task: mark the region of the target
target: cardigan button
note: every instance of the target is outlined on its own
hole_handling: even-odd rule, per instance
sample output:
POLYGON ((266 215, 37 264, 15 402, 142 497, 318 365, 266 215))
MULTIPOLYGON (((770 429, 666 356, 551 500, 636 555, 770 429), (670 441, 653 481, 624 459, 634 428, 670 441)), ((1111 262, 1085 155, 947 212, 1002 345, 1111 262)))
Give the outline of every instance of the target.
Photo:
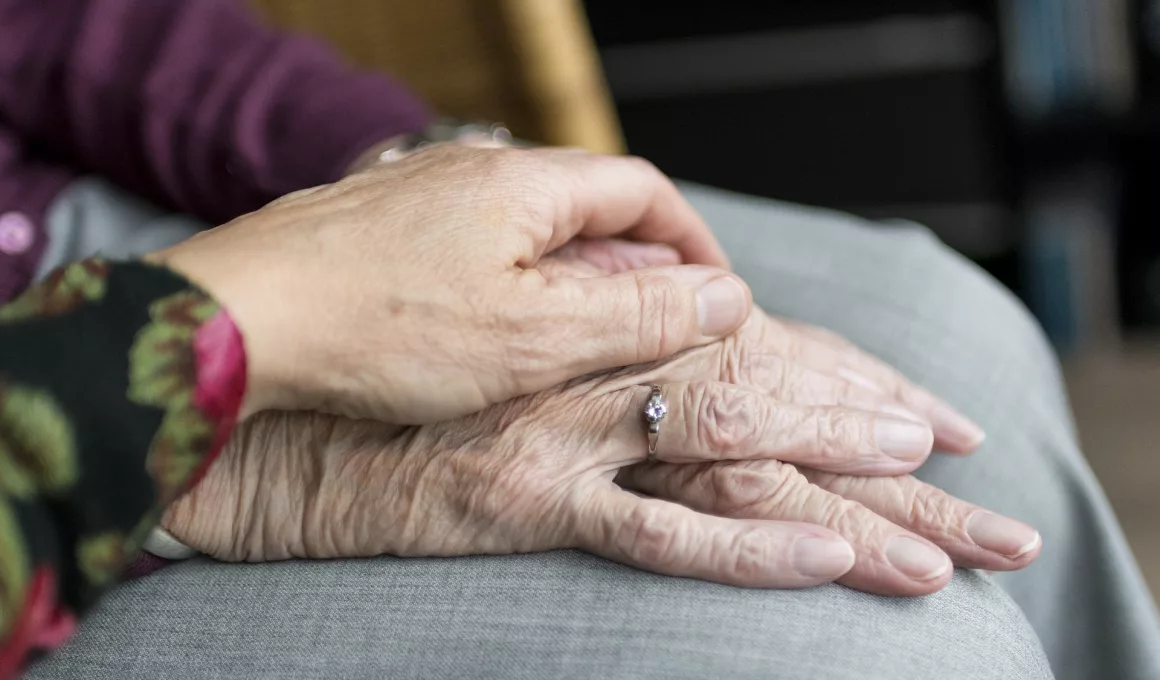
POLYGON ((34 228, 32 223, 24 214, 17 212, 11 212, 0 215, 0 252, 14 256, 23 254, 32 246, 34 239, 34 228))

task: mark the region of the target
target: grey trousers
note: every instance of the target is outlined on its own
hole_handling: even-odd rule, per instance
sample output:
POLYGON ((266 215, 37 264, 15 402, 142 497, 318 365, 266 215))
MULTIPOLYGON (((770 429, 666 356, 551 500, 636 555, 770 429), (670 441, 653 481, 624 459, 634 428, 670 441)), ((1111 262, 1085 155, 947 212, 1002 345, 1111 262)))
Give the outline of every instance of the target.
MULTIPOLYGON (((934 458, 919 475, 959 496, 1030 522, 1041 530, 1045 546, 1037 563, 1024 572, 991 576, 960 569, 945 591, 920 599, 883 598, 832 586, 802 591, 745 590, 648 574, 570 550, 528 556, 370 560, 230 566, 197 559, 120 587, 103 601, 67 647, 32 669, 31 678, 279 678, 743 678, 879 680, 968 679, 1154 680, 1160 677, 1160 632, 1156 612, 1113 515, 1077 445, 1056 361, 1032 318, 1010 294, 919 227, 871 225, 852 217, 689 186, 685 192, 710 221, 765 310, 830 327, 887 360, 979 421, 990 435, 979 453, 967 459, 934 458)), ((172 226, 172 219, 95 181, 76 184, 58 203, 51 218, 54 239, 89 233, 89 246, 59 250, 79 257, 115 223, 148 243, 150 225, 172 226)))

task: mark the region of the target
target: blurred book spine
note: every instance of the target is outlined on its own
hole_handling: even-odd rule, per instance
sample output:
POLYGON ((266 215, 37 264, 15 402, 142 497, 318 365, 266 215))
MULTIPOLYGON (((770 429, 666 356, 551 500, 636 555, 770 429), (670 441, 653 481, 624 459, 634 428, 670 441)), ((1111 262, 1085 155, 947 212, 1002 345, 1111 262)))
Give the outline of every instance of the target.
POLYGON ((1054 343, 1063 351, 1118 341, 1119 330, 1116 254, 1121 192, 1119 169, 1111 159, 1119 125, 1135 105, 1138 87, 1128 0, 999 0, 1006 96, 1018 130, 1029 142, 1023 154, 1029 172, 1024 176, 1021 203, 1026 226, 1023 252, 1026 299, 1054 343))
POLYGON ((1006 79, 1009 100, 1020 117, 1033 120, 1076 110, 1116 116, 1126 111, 1135 100, 1136 74, 1130 49, 1131 39, 1127 0, 1000 0, 1006 79))
POLYGON ((1054 344, 1063 352, 1096 345, 1105 346, 1118 344, 1120 333, 1116 276, 1116 220, 1118 199, 1114 171, 1107 167, 1092 165, 1075 168, 1054 179, 1043 181, 1030 192, 1025 207, 1028 235, 1024 266, 1027 302, 1054 344))

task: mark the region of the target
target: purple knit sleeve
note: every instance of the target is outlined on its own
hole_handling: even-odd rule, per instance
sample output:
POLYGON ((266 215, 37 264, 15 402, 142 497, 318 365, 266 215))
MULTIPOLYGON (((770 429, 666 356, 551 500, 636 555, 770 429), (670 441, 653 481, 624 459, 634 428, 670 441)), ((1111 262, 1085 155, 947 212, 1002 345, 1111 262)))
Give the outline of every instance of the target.
POLYGON ((59 193, 72 179, 71 173, 61 167, 30 158, 20 139, 10 131, 0 128, 0 306, 30 285, 46 245, 45 220, 50 205, 59 193))
POLYGON ((391 136, 421 128, 431 117, 427 107, 405 88, 381 75, 353 70, 317 42, 268 29, 245 9, 241 0, 0 0, 0 122, 25 143, 48 151, 81 170, 101 174, 143 196, 217 224, 291 191, 336 180, 354 159, 372 145, 391 136))

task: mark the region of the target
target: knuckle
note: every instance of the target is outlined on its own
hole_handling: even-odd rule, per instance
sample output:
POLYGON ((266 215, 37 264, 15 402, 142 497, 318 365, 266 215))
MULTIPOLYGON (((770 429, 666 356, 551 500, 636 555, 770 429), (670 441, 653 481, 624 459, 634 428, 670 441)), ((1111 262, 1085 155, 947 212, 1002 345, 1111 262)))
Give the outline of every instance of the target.
POLYGON ((863 417, 851 411, 832 410, 823 414, 816 415, 813 419, 815 424, 814 439, 817 454, 823 459, 832 461, 847 459, 855 455, 860 444, 869 437, 868 425, 863 417))
POLYGON ((682 349, 688 336, 687 308, 683 292, 675 282, 667 277, 654 275, 636 277, 636 290, 640 311, 638 334, 638 361, 649 361, 668 356, 682 349))
POLYGON ((809 483, 823 490, 842 495, 846 484, 860 480, 861 478, 853 477, 836 473, 822 471, 814 469, 806 469, 801 472, 809 483))
POLYGON ((823 486, 817 485, 820 477, 827 477, 828 475, 811 472, 808 476, 811 481, 811 493, 803 494, 808 500, 808 507, 803 509, 803 516, 806 520, 832 529, 848 539, 854 540, 867 537, 881 528, 883 522, 877 521, 877 516, 859 503, 826 490, 823 486))
POLYGON ((710 471, 709 486, 714 502, 714 510, 725 515, 764 515, 793 503, 798 498, 804 496, 809 483, 803 475, 792 466, 775 461, 763 461, 759 464, 749 465, 717 465, 710 471))
POLYGON ((818 523, 834 530, 849 538, 865 533, 867 525, 859 519, 861 506, 854 502, 826 492, 821 492, 813 499, 816 504, 815 514, 818 523))
POLYGON ((773 554, 774 547, 767 534, 756 528, 747 528, 736 535, 731 543, 729 553, 731 557, 731 570, 737 576, 747 581, 758 578, 769 571, 771 565, 778 561, 777 556, 773 554))
POLYGON ((850 539, 856 539, 873 533, 877 525, 864 507, 858 503, 829 492, 814 485, 806 475, 789 465, 782 465, 779 477, 770 480, 770 490, 768 498, 760 502, 765 515, 774 518, 802 521, 827 527, 850 539))
POLYGON ((794 466, 785 466, 790 469, 789 478, 784 481, 777 507, 781 514, 785 517, 812 521, 817 514, 814 508, 819 499, 825 500, 830 494, 820 493, 820 489, 812 485, 807 478, 794 466))
POLYGON ((955 500, 948 495, 932 487, 919 486, 910 492, 906 508, 907 526, 918 529, 929 538, 936 536, 949 537, 958 533, 960 529, 965 533, 965 527, 959 527, 961 517, 957 510, 955 500))
POLYGON ((686 413, 692 416, 691 422, 696 429, 692 440, 700 445, 702 450, 727 458, 745 453, 752 447, 760 432, 763 421, 764 403, 756 394, 746 391, 735 391, 728 393, 721 384, 706 384, 687 392, 688 401, 686 413))
POLYGON ((639 562, 647 564, 659 564, 672 562, 679 550, 676 526, 670 520, 661 505, 656 502, 644 502, 637 505, 624 523, 620 543, 623 552, 639 562))

